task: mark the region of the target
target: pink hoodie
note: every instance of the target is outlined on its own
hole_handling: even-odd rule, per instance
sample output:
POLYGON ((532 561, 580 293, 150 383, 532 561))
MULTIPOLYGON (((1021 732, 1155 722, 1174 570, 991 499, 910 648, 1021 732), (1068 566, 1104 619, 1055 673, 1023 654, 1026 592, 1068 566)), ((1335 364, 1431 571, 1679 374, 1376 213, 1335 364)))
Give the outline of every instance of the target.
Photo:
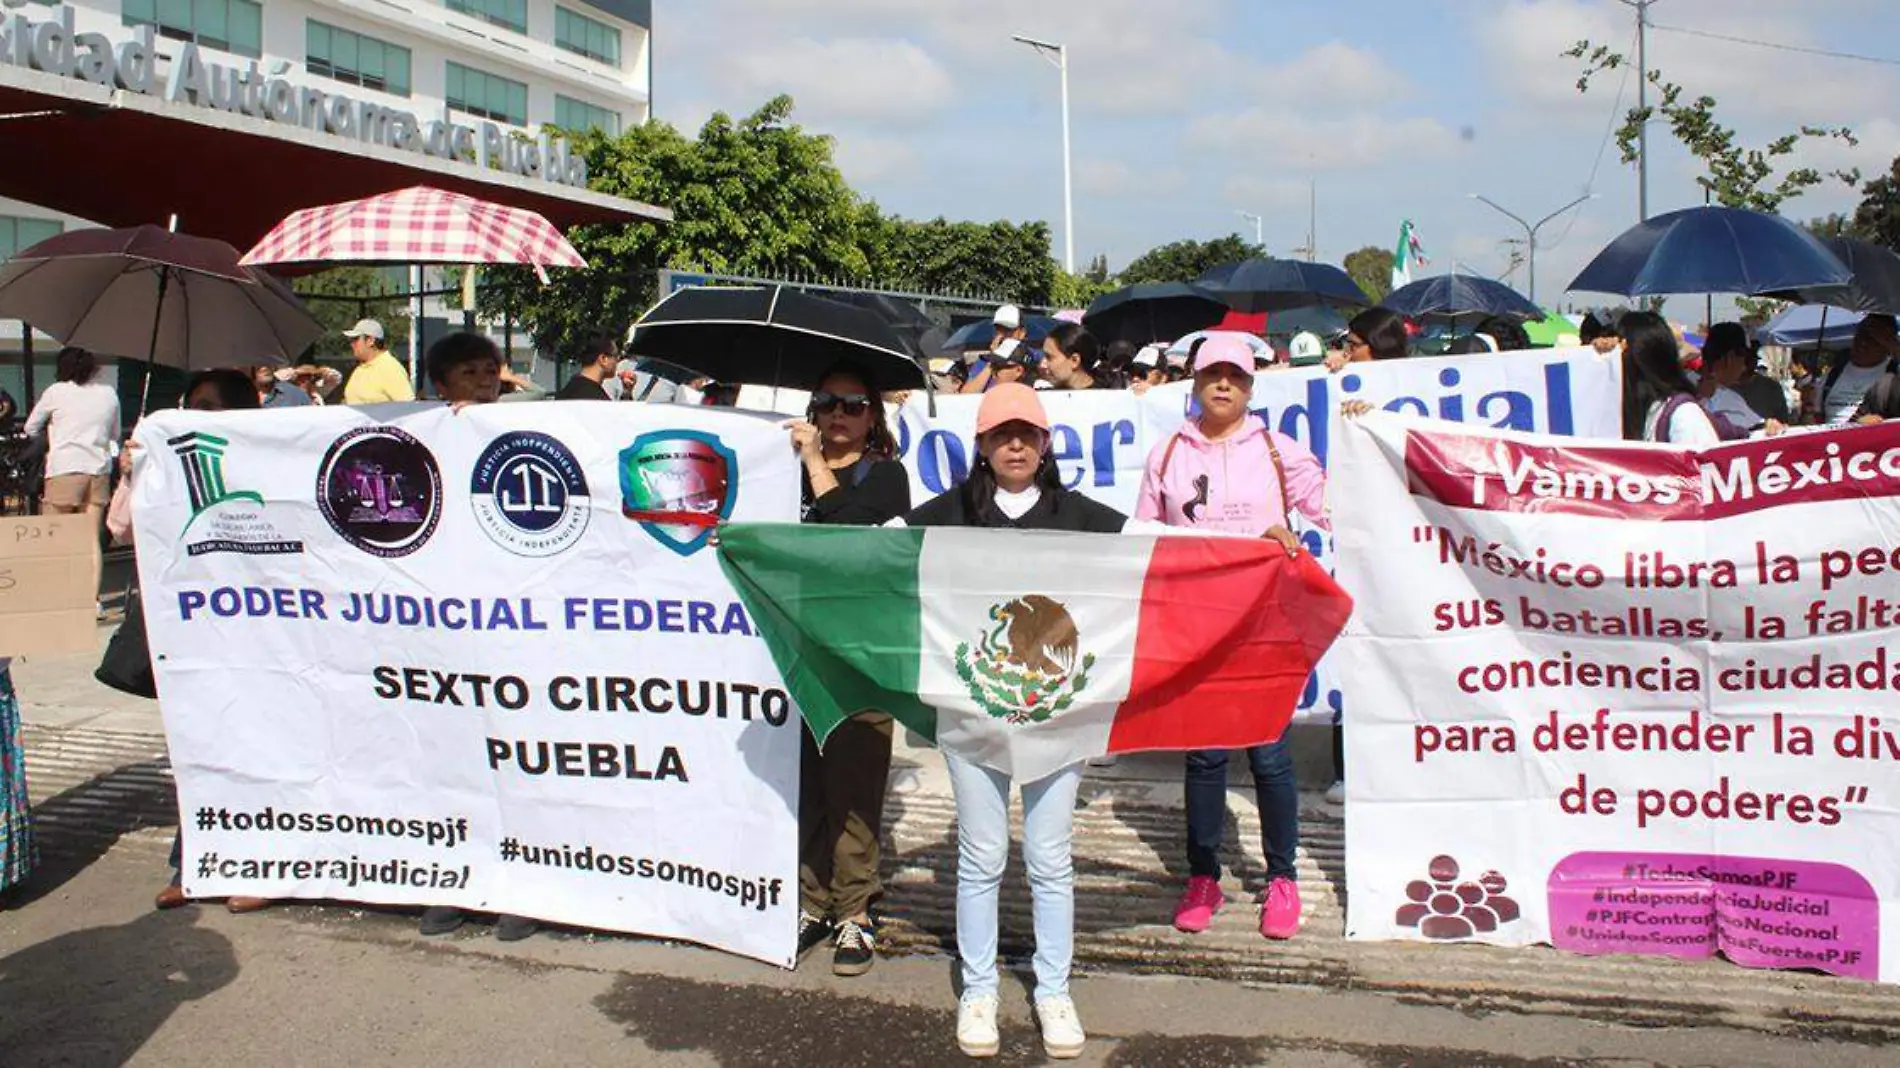
POLYGON ((1292 507, 1313 523, 1330 531, 1330 520, 1325 507, 1325 471, 1311 451, 1291 437, 1269 430, 1258 417, 1249 415, 1245 428, 1218 442, 1208 441, 1194 420, 1184 424, 1176 434, 1157 443, 1148 460, 1136 509, 1136 518, 1178 526, 1258 537, 1273 525, 1286 525, 1289 507, 1282 498, 1280 478, 1275 470, 1268 438, 1278 450, 1292 507))

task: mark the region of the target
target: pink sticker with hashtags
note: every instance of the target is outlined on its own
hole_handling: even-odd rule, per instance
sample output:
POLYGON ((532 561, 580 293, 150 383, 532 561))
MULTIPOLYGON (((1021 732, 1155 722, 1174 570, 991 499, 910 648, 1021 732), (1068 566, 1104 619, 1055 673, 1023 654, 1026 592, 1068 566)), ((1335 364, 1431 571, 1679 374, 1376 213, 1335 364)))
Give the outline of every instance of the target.
POLYGON ((1628 953, 1698 959, 1721 953, 1740 965, 1767 968, 1810 968, 1838 975, 1873 980, 1878 978, 1879 902, 1869 882, 1853 869, 1830 863, 1692 854, 1640 853, 1577 853, 1565 858, 1551 873, 1548 883, 1551 940, 1556 947, 1586 954, 1628 953))

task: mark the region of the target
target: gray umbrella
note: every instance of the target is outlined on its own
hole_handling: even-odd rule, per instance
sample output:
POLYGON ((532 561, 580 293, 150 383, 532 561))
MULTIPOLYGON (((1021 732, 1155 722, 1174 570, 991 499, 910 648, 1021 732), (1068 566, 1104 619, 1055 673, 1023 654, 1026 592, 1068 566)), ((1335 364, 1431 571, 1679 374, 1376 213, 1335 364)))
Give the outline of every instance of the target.
POLYGON ((32 246, 0 266, 0 318, 22 319, 62 342, 98 353, 190 370, 287 362, 323 334, 323 328, 288 287, 262 270, 238 265, 238 251, 225 243, 146 226, 121 230, 85 229, 66 232, 32 246))

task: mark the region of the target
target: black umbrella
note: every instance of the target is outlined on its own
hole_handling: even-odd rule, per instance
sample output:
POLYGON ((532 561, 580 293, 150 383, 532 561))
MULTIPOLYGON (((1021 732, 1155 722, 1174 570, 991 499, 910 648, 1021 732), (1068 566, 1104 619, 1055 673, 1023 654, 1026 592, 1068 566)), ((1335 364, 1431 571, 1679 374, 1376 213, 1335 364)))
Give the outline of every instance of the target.
POLYGON ((67 345, 186 370, 287 362, 323 334, 323 328, 288 287, 262 270, 238 265, 238 251, 222 242, 144 226, 126 229, 78 229, 58 235, 26 249, 0 267, 0 318, 23 319, 67 345))
POLYGON ((892 327, 910 357, 921 359, 937 355, 947 334, 931 317, 915 304, 883 293, 850 291, 827 294, 827 298, 872 312, 892 327))
POLYGON ((685 287, 670 295, 636 323, 628 353, 667 362, 726 384, 757 384, 815 391, 827 369, 842 360, 859 363, 877 380, 870 384, 879 391, 924 388, 926 381, 920 365, 907 354, 901 336, 875 312, 779 286, 763 287, 685 287))
POLYGON ((1544 311, 1525 297, 1499 282, 1478 276, 1451 274, 1417 280, 1391 293, 1380 303, 1385 307, 1412 318, 1429 322, 1454 322, 1460 318, 1504 317, 1520 323, 1544 318, 1544 311))
POLYGON ((1235 310, 1250 314, 1280 311, 1316 305, 1352 308, 1369 307, 1373 303, 1345 271, 1334 265, 1306 261, 1256 258, 1209 269, 1195 283, 1211 292, 1235 310))
POLYGON ((1646 221, 1620 235, 1586 267, 1569 286, 1569 290, 1616 294, 1628 298, 1726 293, 1750 296, 1827 286, 1842 286, 1852 281, 1852 273, 1827 247, 1805 230, 1778 216, 1736 208, 1706 206, 1669 213, 1646 221))
POLYGON ((1169 282, 1127 286, 1099 297, 1090 304, 1083 319, 1084 326, 1102 342, 1126 341, 1136 345, 1173 340, 1220 323, 1229 308, 1219 297, 1198 285, 1169 282))
POLYGON ((1885 247, 1863 240, 1841 237, 1822 239, 1822 243, 1852 272, 1852 280, 1845 285, 1808 287, 1768 293, 1769 297, 1805 304, 1820 304, 1866 313, 1900 314, 1900 256, 1885 247))

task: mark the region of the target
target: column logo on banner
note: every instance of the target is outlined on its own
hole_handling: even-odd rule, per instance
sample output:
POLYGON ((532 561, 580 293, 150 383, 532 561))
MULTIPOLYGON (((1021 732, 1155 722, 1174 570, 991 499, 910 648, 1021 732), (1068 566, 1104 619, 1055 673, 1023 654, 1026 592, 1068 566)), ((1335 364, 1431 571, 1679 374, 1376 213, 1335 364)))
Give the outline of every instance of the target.
POLYGON ((252 490, 231 490, 225 481, 224 455, 231 442, 222 437, 202 432, 191 432, 167 440, 182 467, 192 513, 179 537, 189 534, 200 518, 210 515, 205 527, 208 536, 185 545, 189 557, 219 552, 265 555, 302 553, 302 542, 285 538, 263 517, 264 497, 252 490))
POLYGON ((470 483, 471 502, 479 527, 497 545, 513 554, 529 557, 547 557, 561 553, 576 544, 586 532, 591 512, 589 487, 579 461, 567 447, 550 435, 527 430, 502 435, 489 444, 475 463, 470 483))
POLYGON ((739 492, 738 456, 715 435, 698 431, 666 430, 643 434, 619 454, 618 469, 624 516, 635 521, 660 544, 682 556, 691 556, 707 545, 717 524, 733 515, 739 492))
POLYGON ((375 556, 390 558, 406 556, 420 549, 434 535, 442 508, 442 479, 435 456, 417 438, 395 427, 375 426, 355 429, 333 442, 319 468, 316 493, 321 511, 333 530, 348 543, 375 556))

